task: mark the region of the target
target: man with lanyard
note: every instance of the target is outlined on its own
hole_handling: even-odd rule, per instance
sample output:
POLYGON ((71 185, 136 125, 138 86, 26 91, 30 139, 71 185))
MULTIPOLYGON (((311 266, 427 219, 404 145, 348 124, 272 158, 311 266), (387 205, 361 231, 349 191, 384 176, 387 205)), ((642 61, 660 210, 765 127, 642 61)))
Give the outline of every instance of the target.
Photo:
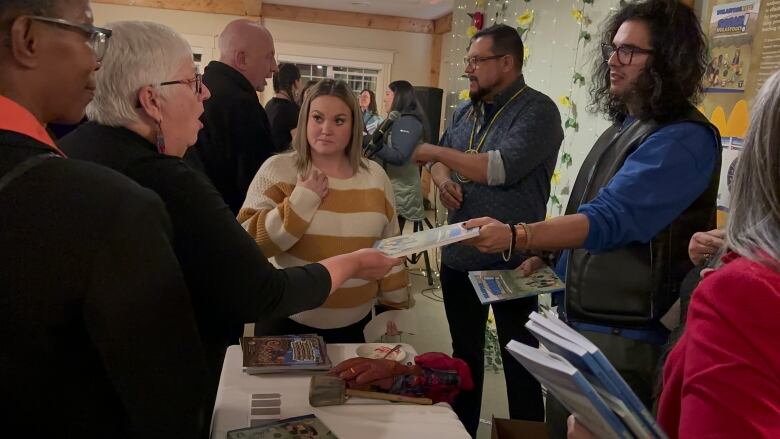
MULTIPOLYGON (((504 25, 495 25, 476 34, 471 41, 466 62, 471 101, 455 111, 452 123, 441 139, 441 146, 421 144, 413 157, 417 162, 429 163, 433 179, 440 191, 440 198, 449 211, 449 222, 454 223, 489 214, 508 222, 538 221, 544 219, 550 190, 550 182, 563 136, 558 108, 547 96, 527 86, 522 75, 523 44, 516 30, 504 25)), ((484 372, 484 342, 488 307, 481 304, 467 276, 469 270, 514 269, 525 259, 520 253, 509 256, 480 254, 475 248, 456 244, 443 248, 441 279, 445 307, 453 343, 453 356, 467 361, 474 376, 475 390, 459 394, 453 407, 470 434, 476 435, 479 420, 484 372)), ((506 381, 510 416, 514 419, 543 420, 543 406, 540 386, 522 366, 501 348, 506 381)), ((493 305, 500 347, 513 338, 532 345, 536 340, 523 328, 527 317, 538 305, 535 297, 493 305)))
MULTIPOLYGON (((563 314, 570 324, 596 343, 647 407, 651 407, 658 359, 669 332, 658 322, 679 296, 680 282, 693 266, 686 251, 692 234, 714 227, 720 162, 720 137, 716 128, 692 105, 701 91, 701 80, 706 68, 706 43, 694 11, 677 0, 648 0, 626 5, 609 18, 602 41, 603 58, 594 75, 593 104, 615 122, 595 143, 579 172, 564 216, 532 224, 513 224, 517 233, 513 245, 510 226, 487 217, 469 221, 466 226, 481 226, 480 236, 471 243, 484 252, 497 252, 513 246, 519 249, 564 250, 556 270, 567 277, 563 314)), ((554 437, 566 437, 564 408, 548 397, 548 424, 554 437)), ((538 257, 525 261, 523 271, 531 271, 540 265, 538 257)))
POLYGON ((204 424, 203 401, 206 380, 205 361, 189 297, 171 243, 170 223, 160 198, 116 172, 87 162, 65 159, 43 127, 49 122, 77 123, 95 92, 94 75, 108 46, 111 31, 93 26, 92 12, 87 0, 3 0, 0 4, 0 268, 0 377, 0 393, 3 399, 3 428, 9 432, 35 430, 36 436, 92 438, 104 437, 139 438, 199 437, 204 424))

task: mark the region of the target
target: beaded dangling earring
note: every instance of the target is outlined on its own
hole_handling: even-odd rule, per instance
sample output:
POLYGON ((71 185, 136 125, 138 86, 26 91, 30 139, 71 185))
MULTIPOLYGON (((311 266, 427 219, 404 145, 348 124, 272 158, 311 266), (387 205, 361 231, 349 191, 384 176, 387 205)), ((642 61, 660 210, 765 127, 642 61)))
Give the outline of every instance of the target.
POLYGON ((157 123, 158 127, 158 128, 156 136, 156 145, 157 149, 160 154, 164 154, 166 149, 165 146, 165 142, 163 132, 162 133, 161 121, 157 123))

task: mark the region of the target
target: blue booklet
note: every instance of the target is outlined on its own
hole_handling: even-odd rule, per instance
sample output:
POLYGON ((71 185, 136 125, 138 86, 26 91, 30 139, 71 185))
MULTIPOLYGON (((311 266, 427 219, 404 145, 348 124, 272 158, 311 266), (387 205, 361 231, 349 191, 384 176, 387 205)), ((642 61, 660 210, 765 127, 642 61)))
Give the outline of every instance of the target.
POLYGON ((518 270, 470 271, 468 276, 482 305, 543 294, 564 291, 565 285, 550 267, 544 267, 525 277, 518 270))
POLYGON ((512 340, 506 347, 512 356, 516 359, 546 388, 586 427, 593 433, 594 437, 605 439, 632 439, 633 435, 601 396, 599 391, 589 382, 581 372, 562 357, 554 353, 541 350, 512 340))
POLYGON ((558 318, 549 310, 542 314, 532 312, 526 326, 547 350, 557 354, 582 373, 597 388, 601 390, 613 409, 637 437, 667 438, 650 411, 643 404, 602 352, 591 342, 558 318))

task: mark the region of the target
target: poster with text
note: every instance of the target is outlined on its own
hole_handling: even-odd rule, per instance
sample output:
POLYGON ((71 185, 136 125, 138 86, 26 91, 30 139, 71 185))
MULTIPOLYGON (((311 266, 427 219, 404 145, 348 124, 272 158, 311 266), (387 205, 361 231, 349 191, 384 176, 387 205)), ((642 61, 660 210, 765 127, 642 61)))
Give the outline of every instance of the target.
POLYGON ((713 6, 708 32, 711 47, 710 56, 710 61, 707 67, 705 77, 705 91, 709 93, 728 93, 743 92, 751 62, 751 53, 753 40, 758 30, 758 18, 760 7, 760 0, 746 0, 737 2, 713 6))

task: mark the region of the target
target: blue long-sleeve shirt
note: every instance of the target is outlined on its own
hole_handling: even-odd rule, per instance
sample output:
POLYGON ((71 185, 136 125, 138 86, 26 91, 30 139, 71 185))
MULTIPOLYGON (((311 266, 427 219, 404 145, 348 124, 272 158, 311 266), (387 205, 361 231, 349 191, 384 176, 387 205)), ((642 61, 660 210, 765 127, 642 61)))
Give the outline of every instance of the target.
MULTIPOLYGON (((714 132, 705 126, 690 122, 683 122, 670 125, 660 129, 651 135, 632 153, 627 157, 623 166, 593 200, 580 206, 577 212, 585 215, 589 221, 589 232, 583 247, 592 253, 607 251, 635 242, 645 243, 667 226, 698 198, 708 185, 717 160, 718 142, 714 132)), ((556 272, 563 277, 569 252, 565 251, 557 264, 556 272)), ((629 117, 624 124, 629 125, 634 119, 629 117)))

